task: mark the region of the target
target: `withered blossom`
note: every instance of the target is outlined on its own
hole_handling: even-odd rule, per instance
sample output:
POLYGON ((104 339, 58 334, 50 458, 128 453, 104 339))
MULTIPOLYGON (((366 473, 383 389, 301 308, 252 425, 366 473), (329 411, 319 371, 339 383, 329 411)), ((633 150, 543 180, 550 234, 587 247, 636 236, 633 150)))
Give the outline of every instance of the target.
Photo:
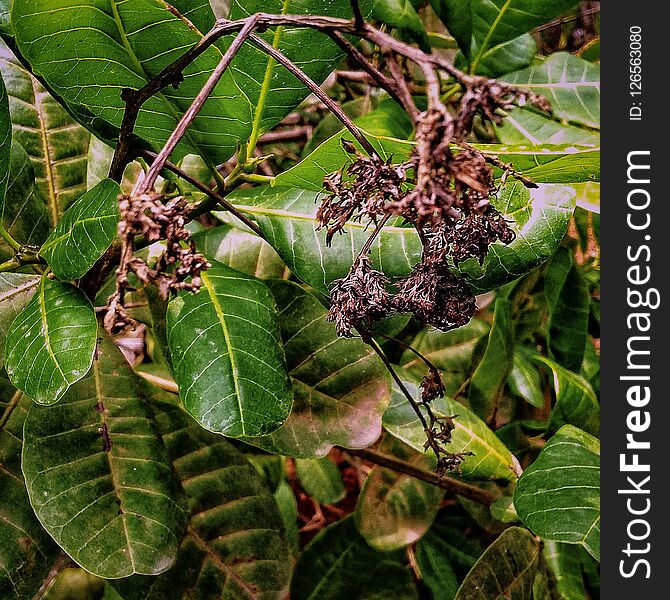
POLYGON ((346 170, 342 169, 327 176, 324 180, 324 187, 328 193, 323 199, 317 211, 317 220, 320 226, 327 228, 326 244, 330 245, 334 235, 342 230, 347 221, 360 219, 364 216, 376 223, 378 217, 384 214, 386 205, 389 200, 397 198, 402 194, 402 185, 406 178, 406 166, 392 164, 384 161, 376 154, 370 157, 360 154, 350 142, 342 141, 345 150, 356 157, 346 170))
POLYGON ((327 317, 328 322, 335 322, 338 335, 342 337, 353 337, 355 328, 359 325, 367 326, 387 316, 391 305, 390 296, 386 289, 388 281, 384 274, 373 269, 368 256, 363 255, 358 257, 346 277, 333 282, 331 292, 331 307, 327 317))
POLYGON ((431 367, 427 375, 423 379, 420 386, 422 390, 422 401, 425 403, 429 403, 439 397, 443 397, 445 393, 445 389, 439 373, 435 367, 431 367))
POLYGON ((476 308, 475 299, 466 282, 461 278, 451 273, 446 266, 423 261, 416 266, 411 274, 397 282, 398 293, 393 297, 393 307, 400 312, 410 312, 421 322, 435 327, 443 331, 447 331, 467 324, 474 314, 476 308))
POLYGON ((481 212, 474 212, 468 215, 451 231, 450 240, 451 248, 450 253, 455 265, 474 256, 482 264, 491 244, 497 241, 508 244, 515 240, 515 234, 503 217, 496 209, 489 205, 481 212))

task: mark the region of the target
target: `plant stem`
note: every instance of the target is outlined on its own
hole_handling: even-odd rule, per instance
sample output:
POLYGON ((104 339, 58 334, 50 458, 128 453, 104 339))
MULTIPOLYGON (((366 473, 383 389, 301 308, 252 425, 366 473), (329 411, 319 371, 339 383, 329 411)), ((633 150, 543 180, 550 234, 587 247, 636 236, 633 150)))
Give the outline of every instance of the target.
POLYGON ((0 225, 0 236, 14 251, 18 251, 21 246, 4 227, 5 226, 0 225))
POLYGON ((469 499, 487 506, 491 505, 496 499, 493 494, 483 489, 450 477, 440 476, 433 472, 423 470, 408 462, 392 457, 370 448, 356 449, 340 448, 343 452, 356 456, 380 466, 402 473, 426 482, 452 493, 469 499))

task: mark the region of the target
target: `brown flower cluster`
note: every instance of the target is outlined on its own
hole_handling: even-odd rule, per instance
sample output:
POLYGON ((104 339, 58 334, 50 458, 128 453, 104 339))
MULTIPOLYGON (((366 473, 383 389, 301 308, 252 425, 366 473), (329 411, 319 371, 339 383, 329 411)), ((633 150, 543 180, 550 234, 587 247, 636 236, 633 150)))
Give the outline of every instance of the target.
POLYGON ((156 286, 162 298, 180 290, 197 291, 201 286, 201 272, 211 266, 203 255, 196 251, 192 241, 185 248, 183 243, 188 240, 189 234, 185 227, 187 222, 187 214, 190 207, 183 197, 177 197, 166 201, 162 195, 153 191, 139 196, 123 195, 119 198, 121 218, 118 229, 122 244, 120 265, 118 270, 116 292, 108 299, 108 308, 104 321, 105 328, 112 333, 118 333, 132 323, 123 306, 124 292, 130 289, 129 275, 132 271, 142 283, 156 286), (134 239, 138 236, 143 236, 148 243, 164 240, 166 248, 154 266, 150 267, 146 261, 134 254, 134 239))

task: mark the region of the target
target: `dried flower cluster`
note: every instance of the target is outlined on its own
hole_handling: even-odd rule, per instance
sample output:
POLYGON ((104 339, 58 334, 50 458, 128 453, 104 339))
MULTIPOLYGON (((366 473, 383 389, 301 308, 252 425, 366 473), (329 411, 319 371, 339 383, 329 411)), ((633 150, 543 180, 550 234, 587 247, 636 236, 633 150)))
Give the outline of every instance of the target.
POLYGON ((184 197, 176 197, 165 202, 165 198, 155 191, 137 196, 123 195, 119 198, 121 218, 118 229, 122 244, 122 250, 120 264, 117 274, 117 285, 115 293, 110 297, 104 323, 106 329, 112 333, 117 333, 127 327, 131 322, 123 306, 124 292, 132 288, 128 277, 132 271, 142 283, 156 286, 162 298, 181 290, 196 291, 201 287, 201 272, 211 266, 203 255, 196 251, 193 241, 184 248, 184 243, 190 236, 185 228, 189 206, 184 197), (134 240, 136 236, 143 236, 148 243, 165 241, 166 248, 154 267, 150 267, 143 259, 134 255, 134 240))

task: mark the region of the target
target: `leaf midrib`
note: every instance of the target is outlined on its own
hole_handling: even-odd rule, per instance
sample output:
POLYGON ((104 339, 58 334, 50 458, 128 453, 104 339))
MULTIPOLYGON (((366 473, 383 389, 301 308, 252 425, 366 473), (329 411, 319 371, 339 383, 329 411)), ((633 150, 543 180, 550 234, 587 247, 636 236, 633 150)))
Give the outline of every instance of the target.
POLYGON ((212 305, 214 309, 221 327, 228 350, 228 357, 231 367, 232 376, 240 418, 240 423, 242 431, 242 435, 246 435, 244 416, 238 378, 238 369, 234 355, 234 348, 231 341, 224 312, 208 274, 204 272, 201 277, 207 291, 211 299, 212 305))

